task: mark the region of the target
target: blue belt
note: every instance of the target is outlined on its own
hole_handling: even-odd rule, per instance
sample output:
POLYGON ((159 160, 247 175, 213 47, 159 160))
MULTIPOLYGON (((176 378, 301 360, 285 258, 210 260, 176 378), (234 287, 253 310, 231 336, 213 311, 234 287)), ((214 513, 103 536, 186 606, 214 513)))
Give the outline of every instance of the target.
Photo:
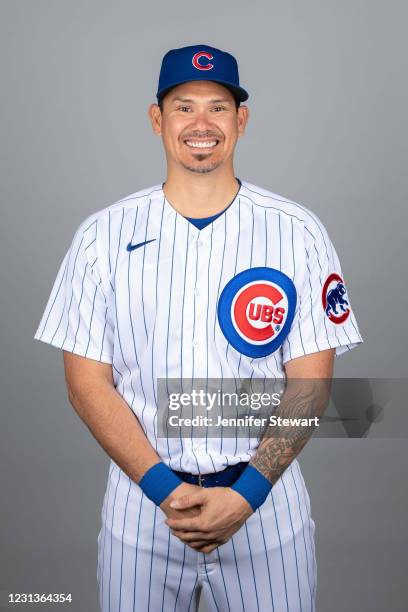
POLYGON ((227 487, 231 486, 238 478, 247 466, 249 462, 241 462, 237 464, 229 466, 222 471, 206 474, 193 474, 180 471, 172 470, 179 478, 188 483, 204 487, 217 487, 215 486, 227 487))

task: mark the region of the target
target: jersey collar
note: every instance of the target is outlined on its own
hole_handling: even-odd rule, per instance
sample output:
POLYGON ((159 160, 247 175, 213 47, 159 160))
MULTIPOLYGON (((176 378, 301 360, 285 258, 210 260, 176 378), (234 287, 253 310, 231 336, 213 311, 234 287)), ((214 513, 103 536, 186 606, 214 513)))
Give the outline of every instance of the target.
POLYGON ((220 224, 226 223, 228 214, 231 214, 231 209, 233 209, 235 203, 237 203, 243 188, 242 182, 237 176, 236 179, 240 185, 234 197, 221 213, 215 215, 216 217, 213 221, 200 230, 184 216, 175 209, 167 199, 163 191, 164 183, 162 183, 160 191, 163 199, 165 208, 173 212, 173 213, 177 218, 177 222, 184 224, 188 224, 190 233, 199 236, 203 238, 211 234, 214 229, 220 224))

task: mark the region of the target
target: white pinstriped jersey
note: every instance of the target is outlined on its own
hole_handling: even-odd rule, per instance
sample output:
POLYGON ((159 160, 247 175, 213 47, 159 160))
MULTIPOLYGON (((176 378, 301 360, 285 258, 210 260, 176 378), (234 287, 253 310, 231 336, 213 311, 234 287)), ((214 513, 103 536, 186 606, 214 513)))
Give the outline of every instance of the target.
POLYGON ((259 444, 257 438, 221 439, 165 439, 157 437, 157 378, 217 378, 221 379, 284 378, 284 363, 296 357, 335 347, 337 356, 363 341, 347 297, 345 320, 337 319, 333 312, 343 313, 341 292, 337 293, 336 284, 342 275, 338 256, 326 231, 319 219, 305 207, 243 180, 233 203, 214 221, 200 230, 176 211, 166 199, 161 184, 139 191, 91 215, 81 223, 61 264, 48 301, 34 338, 68 351, 112 365, 116 388, 137 416, 148 438, 165 463, 174 469, 195 473, 206 473, 223 469, 228 465, 250 459, 259 444), (290 331, 278 349, 265 357, 250 357, 236 350, 227 339, 220 327, 217 314, 217 303, 225 285, 240 272, 257 267, 267 267, 283 272, 294 284, 298 299, 290 331), (145 243, 142 247, 129 251, 127 245, 145 243), (329 299, 322 302, 322 291, 329 299), (330 288, 335 299, 330 299, 330 288))

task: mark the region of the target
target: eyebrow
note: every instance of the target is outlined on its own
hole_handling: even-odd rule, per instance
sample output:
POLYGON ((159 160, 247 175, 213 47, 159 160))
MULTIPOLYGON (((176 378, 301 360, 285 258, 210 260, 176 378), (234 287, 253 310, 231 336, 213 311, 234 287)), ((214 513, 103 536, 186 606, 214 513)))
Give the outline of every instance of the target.
MULTIPOLYGON (((227 98, 216 98, 218 99, 213 99, 209 100, 210 105, 211 104, 218 103, 231 103, 231 101, 227 98)), ((194 99, 184 98, 177 96, 172 99, 173 102, 177 102, 177 101, 181 102, 190 103, 194 103, 194 99)))

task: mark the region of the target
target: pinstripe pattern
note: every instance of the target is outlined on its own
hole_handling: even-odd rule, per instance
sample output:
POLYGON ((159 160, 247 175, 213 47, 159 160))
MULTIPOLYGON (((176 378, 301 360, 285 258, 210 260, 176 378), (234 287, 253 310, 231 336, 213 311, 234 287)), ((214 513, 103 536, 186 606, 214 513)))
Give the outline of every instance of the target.
POLYGON ((121 471, 118 472, 118 477, 115 489, 114 497, 113 501, 111 521, 110 530, 110 553, 109 560, 108 589, 108 608, 110 612, 111 608, 111 595, 112 573, 112 552, 113 548, 112 544, 113 534, 113 526, 116 506, 116 502, 117 492, 121 477, 121 471))
MULTIPOLYGON (((195 473, 217 472, 230 464, 251 459, 259 441, 249 432, 247 438, 202 438, 157 438, 157 378, 189 380, 219 378, 221 385, 229 378, 238 386, 244 380, 285 378, 284 363, 296 357, 333 347, 339 356, 362 341, 353 312, 342 326, 333 324, 324 314, 320 295, 326 278, 332 271, 342 276, 339 258, 321 221, 308 208, 244 181, 236 197, 224 213, 200 231, 177 212, 165 198, 161 184, 135 193, 91 215, 80 224, 62 261, 34 338, 56 347, 111 364, 116 387, 140 421, 146 435, 164 461, 173 468, 195 473), (280 349, 264 358, 254 359, 239 353, 224 337, 217 318, 217 300, 227 282, 243 270, 262 265, 284 272, 294 283, 298 297, 294 322, 280 349), (142 247, 129 252, 126 245, 147 242, 142 247)), ((290 612, 314 612, 316 590, 315 526, 310 514, 310 502, 298 462, 294 461, 273 488, 269 497, 229 542, 208 555, 195 552, 169 533, 163 514, 111 460, 101 517, 101 528, 98 538, 98 582, 102 612, 177 611, 196 610, 199 591, 203 592, 210 610, 223 612, 227 610, 290 612)))
POLYGON ((287 612, 289 612, 288 590, 287 585, 285 566, 282 541, 280 533, 279 524, 275 504, 275 495, 274 497, 275 490, 270 496, 272 500, 276 526, 276 532, 278 536, 279 542, 279 548, 282 572, 284 585, 284 593, 287 612))
POLYGON ((247 521, 229 542, 209 554, 203 555, 182 544, 169 530, 164 522, 165 516, 113 462, 109 476, 100 534, 98 538, 98 555, 101 569, 98 574, 101 606, 102 611, 138 612, 142 610, 183 612, 196 609, 197 589, 202 588, 209 611, 232 611, 315 612, 314 571, 306 554, 305 542, 307 537, 309 557, 314 559, 314 523, 311 517, 308 497, 296 493, 303 491, 304 482, 295 460, 278 482, 265 502, 247 521), (109 491, 115 491, 115 508, 108 503, 109 491), (293 514, 288 522, 289 508, 293 514), (297 564, 295 560, 295 549, 297 553, 297 564))
POLYGON ((294 486, 295 488, 298 501, 298 506, 301 522, 302 520, 302 531, 304 547, 306 562, 307 577, 309 586, 310 596, 310 601, 312 606, 312 589, 310 585, 310 581, 311 579, 309 571, 309 561, 307 549, 306 544, 305 531, 303 521, 304 521, 302 513, 301 504, 298 488, 293 473, 293 464, 287 469, 289 469, 292 477, 294 486))
MULTIPOLYGON (((143 493, 139 491, 139 497, 140 501, 138 514, 137 527, 137 532, 135 545, 134 550, 135 548, 135 555, 134 570, 132 575, 133 579, 133 594, 132 607, 131 609, 135 610, 136 606, 136 585, 137 565, 139 545, 139 539, 140 527, 142 512, 142 503, 145 498, 143 493)), ((104 529, 104 527, 100 530, 104 529)), ((102 607, 103 610, 103 604, 102 607)))
POLYGON ((264 528, 263 524, 261 511, 258 508, 257 512, 259 515, 259 519, 262 535, 262 539, 264 547, 265 553, 265 560, 267 569, 268 577, 269 589, 271 601, 271 608, 272 612, 274 612, 275 609, 273 592, 271 580, 271 567, 270 567, 268 554, 264 528))

